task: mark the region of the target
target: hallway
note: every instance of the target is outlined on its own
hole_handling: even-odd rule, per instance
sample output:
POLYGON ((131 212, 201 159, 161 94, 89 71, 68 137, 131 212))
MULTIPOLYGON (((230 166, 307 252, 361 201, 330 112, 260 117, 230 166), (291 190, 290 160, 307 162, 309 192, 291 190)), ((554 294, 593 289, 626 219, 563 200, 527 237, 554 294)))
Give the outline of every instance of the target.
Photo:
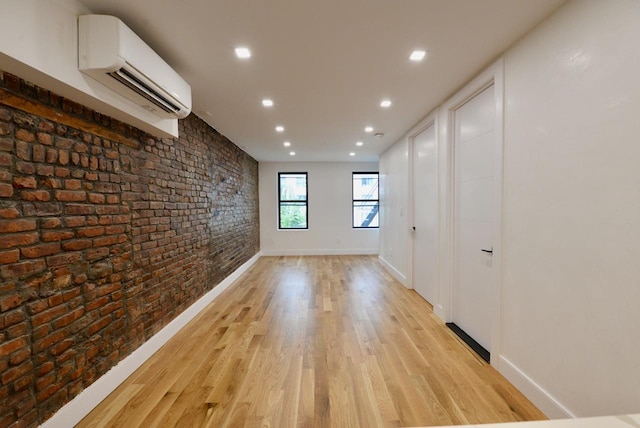
POLYGON ((414 291, 406 289, 385 272, 374 256, 312 256, 306 257, 263 257, 244 275, 180 332, 80 423, 79 427, 96 426, 190 426, 357 427, 443 425, 544 419, 544 415, 492 368, 461 343, 433 313, 431 307, 414 291))

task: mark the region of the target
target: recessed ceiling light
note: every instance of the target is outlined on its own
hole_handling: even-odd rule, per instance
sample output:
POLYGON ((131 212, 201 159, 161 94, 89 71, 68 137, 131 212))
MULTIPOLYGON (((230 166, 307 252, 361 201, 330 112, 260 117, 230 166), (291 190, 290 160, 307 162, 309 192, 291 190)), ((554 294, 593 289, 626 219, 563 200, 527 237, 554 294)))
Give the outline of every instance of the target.
POLYGON ((390 100, 386 99, 380 102, 380 106, 384 108, 387 108, 391 106, 392 102, 390 100))
POLYGON ((349 156, 355 156, 355 152, 351 152, 350 151, 349 156))
POLYGON ((422 50, 414 50, 411 54, 409 58, 411 61, 418 62, 423 60, 426 54, 426 51, 422 50))
POLYGON ((295 156, 296 153, 294 151, 290 151, 292 152, 289 152, 290 157, 291 156, 295 156))
POLYGON ((242 59, 246 59, 251 57, 251 53, 249 49, 245 47, 238 47, 234 49, 237 57, 242 59))
POLYGON ((263 99, 262 101, 262 105, 266 107, 272 107, 274 105, 273 100, 269 99, 263 99))
POLYGON ((368 126, 364 128, 365 132, 369 133, 372 132, 373 132, 373 127, 369 126, 368 126))
POLYGON ((292 144, 288 141, 286 141, 283 143, 284 147, 290 147, 291 145, 292 144))
POLYGON ((357 144, 355 145, 359 146, 363 146, 363 142, 361 141, 359 141, 355 143, 357 144))
POLYGON ((277 132, 284 132, 284 129, 286 129, 282 126, 276 126, 275 129, 277 132))

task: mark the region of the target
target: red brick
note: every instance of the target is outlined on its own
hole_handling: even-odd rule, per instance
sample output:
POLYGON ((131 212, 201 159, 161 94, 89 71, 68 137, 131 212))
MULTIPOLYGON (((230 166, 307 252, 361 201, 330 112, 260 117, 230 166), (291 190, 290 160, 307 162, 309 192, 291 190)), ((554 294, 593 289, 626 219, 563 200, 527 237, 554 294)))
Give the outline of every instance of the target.
POLYGON ((25 320, 27 318, 26 317, 25 313, 21 310, 15 310, 13 311, 8 313, 4 315, 4 321, 5 327, 9 327, 17 324, 25 320))
POLYGON ((64 330, 59 330, 41 339, 34 342, 32 346, 33 348, 33 353, 37 354, 48 348, 52 345, 64 339, 69 333, 69 332, 63 329, 64 330))
POLYGON ((112 226, 107 226, 105 229, 105 233, 108 235, 117 234, 121 234, 125 232, 125 227, 121 225, 116 225, 112 226))
POLYGON ((66 228, 67 227, 73 227, 84 226, 86 223, 86 217, 84 216, 76 216, 72 217, 66 217, 64 220, 66 228))
POLYGON ((57 289, 62 289, 66 287, 71 284, 71 280, 72 276, 71 274, 65 274, 67 275, 56 276, 54 279, 54 287, 57 289))
POLYGON ((11 134, 13 130, 13 126, 7 123, 0 123, 0 136, 5 136, 11 134))
POLYGON ((30 144, 26 142, 22 141, 16 141, 16 149, 15 153, 18 158, 26 161, 30 161, 31 159, 30 148, 30 144))
POLYGON ((44 375, 54 369, 55 366, 54 366, 53 362, 49 361, 47 361, 44 363, 37 369, 36 374, 39 378, 40 377, 44 375))
POLYGON ((11 355, 10 362, 11 365, 14 366, 19 364, 26 360, 31 354, 30 350, 28 349, 22 349, 11 355))
MULTIPOLYGON (((30 373, 14 381, 13 386, 14 391, 18 392, 22 390, 31 385, 34 379, 33 375, 30 373)), ((26 401, 22 401, 19 406, 17 410, 16 415, 20 418, 29 410, 33 408, 35 404, 34 399, 27 399, 26 401)), ((30 355, 27 351, 26 355, 29 356, 30 355)))
POLYGON ((118 195, 107 195, 106 198, 106 202, 109 204, 115 204, 119 203, 120 199, 118 195))
POLYGON ((0 311, 4 312, 18 306, 23 303, 23 297, 18 294, 12 294, 14 295, 5 296, 0 299, 0 311))
POLYGON ((102 226, 95 226, 93 227, 89 227, 78 229, 78 237, 94 237, 99 236, 104 234, 104 227, 102 226))
MULTIPOLYGON (((49 348, 49 351, 52 355, 57 356, 61 354, 75 344, 73 339, 66 339, 49 348)), ((60 372, 59 373, 59 377, 60 376, 64 375, 60 372)))
POLYGON ((36 166, 36 174, 42 176, 54 177, 54 167, 49 165, 39 164, 37 165, 36 166))
POLYGON ((104 328, 108 325, 109 325, 111 321, 111 317, 107 316, 95 322, 87 327, 87 332, 90 336, 96 333, 104 328))
POLYGON ((37 381, 36 382, 36 391, 40 391, 50 385, 54 383, 56 379, 56 377, 55 373, 49 373, 49 374, 42 376, 38 377, 37 381))
POLYGON ((36 139, 34 133, 24 129, 18 129, 15 134, 16 138, 16 139, 21 140, 27 142, 32 142, 36 139))
POLYGON ((37 139, 39 143, 44 145, 51 146, 53 142, 52 136, 50 134, 42 133, 38 133, 37 135, 37 139))
POLYGON ((21 219, 19 220, 10 220, 0 221, 0 233, 12 233, 25 231, 36 230, 36 220, 27 220, 21 219))
POLYGON ((62 243, 62 249, 66 251, 76 251, 85 249, 90 248, 92 244, 91 240, 87 239, 78 239, 76 240, 66 241, 62 243))
POLYGON ((42 231, 42 241, 46 242, 59 241, 71 239, 74 237, 74 232, 67 230, 63 230, 59 231, 42 231))
POLYGON ((105 203, 106 197, 105 199, 105 195, 97 193, 89 193, 89 202, 96 204, 101 204, 105 203))
POLYGON ((67 168, 60 167, 56 167, 55 170, 55 176, 58 177, 62 178, 69 177, 71 173, 71 171, 67 168))
POLYGON ((3 138, 1 139, 0 140, 0 151, 10 152, 14 151, 13 150, 14 143, 12 139, 7 138, 3 138))
POLYGON ((112 216, 101 216, 99 219, 99 224, 107 226, 112 224, 113 220, 112 221, 112 216))
POLYGON ((11 341, 0 344, 0 357, 7 356, 21 348, 27 347, 27 342, 24 337, 20 337, 11 341))
POLYGON ((84 314, 84 307, 79 307, 71 312, 55 320, 52 324, 54 329, 58 329, 68 325, 82 317, 84 314))
POLYGON ((46 261, 48 266, 55 266, 66 265, 71 263, 75 263, 81 260, 82 257, 80 252, 67 252, 69 253, 64 253, 52 256, 47 257, 46 261))
POLYGON ((46 268, 45 262, 41 260, 36 260, 32 261, 28 261, 11 264, 0 267, 0 272, 5 279, 14 278, 18 277, 23 278, 29 277, 41 272, 46 268))
POLYGON ((37 188, 37 182, 35 178, 30 176, 28 177, 15 177, 13 181, 13 187, 17 189, 33 189, 37 188))
POLYGON ((15 325, 11 327, 5 329, 5 334, 7 338, 13 338, 23 336, 27 334, 28 332, 28 326, 26 322, 22 322, 15 325))
POLYGON ((49 307, 49 306, 46 300, 38 300, 27 305, 30 314, 33 314, 41 312, 49 307))
POLYGON ((48 187, 54 189, 58 189, 62 187, 62 180, 55 178, 48 178, 43 180, 44 184, 48 187))
POLYGON ((0 183, 0 197, 9 197, 13 196, 13 192, 14 192, 12 185, 7 183, 0 183))
POLYGON ((87 260, 92 261, 101 259, 107 257, 109 254, 109 249, 104 247, 100 247, 102 248, 91 249, 93 250, 88 251, 86 256, 87 260))
POLYGON ((1 383, 5 385, 22 376, 30 372, 33 368, 33 364, 30 360, 21 365, 8 370, 3 373, 1 379, 0 377, 1 383))
POLYGON ((55 193, 55 199, 64 202, 81 202, 86 200, 86 192, 82 191, 57 190, 56 190, 55 193))
POLYGON ((41 403, 47 400, 53 396, 56 392, 58 392, 63 385, 62 383, 55 383, 51 385, 50 385, 42 391, 36 394, 36 397, 37 401, 41 403))
POLYGON ((20 256, 20 251, 17 249, 16 249, 8 251, 0 252, 0 264, 4 264, 13 263, 19 260, 20 256))
POLYGON ((70 215, 86 215, 95 213, 95 209, 94 205, 86 204, 66 204, 66 213, 70 215))
POLYGON ((51 148, 46 151, 46 162, 49 163, 55 163, 57 160, 58 156, 58 152, 56 149, 52 148, 51 148))
POLYGON ((15 208, 11 207, 7 208, 0 208, 0 218, 8 219, 12 219, 17 218, 20 216, 20 212, 15 208))
POLYGON ((21 191, 21 198, 26 201, 35 201, 46 202, 50 200, 50 196, 49 192, 42 190, 35 190, 31 191, 21 191))
POLYGON ((77 190, 82 188, 82 181, 77 179, 66 179, 65 182, 65 189, 70 190, 77 190))
POLYGON ((49 244, 42 244, 35 246, 22 248, 21 251, 22 256, 28 258, 38 258, 56 254, 60 251, 60 243, 51 243, 49 244))
POLYGON ((117 243, 118 241, 118 237, 116 236, 105 236, 107 237, 95 238, 93 241, 93 246, 96 247, 100 247, 113 245, 117 243))
POLYGON ((62 165, 67 165, 69 162, 69 152, 66 150, 61 150, 59 151, 58 162, 62 165))
POLYGON ((42 219, 41 222, 41 228, 52 229, 52 228, 56 228, 61 226, 61 219, 59 218, 54 217, 52 218, 42 219))
MULTIPOLYGON (((16 168, 17 172, 25 174, 33 174, 36 172, 36 168, 34 164, 26 162, 17 162, 16 164, 16 168)), ((1 159, 2 154, 0 154, 0 164, 2 164, 1 159)))

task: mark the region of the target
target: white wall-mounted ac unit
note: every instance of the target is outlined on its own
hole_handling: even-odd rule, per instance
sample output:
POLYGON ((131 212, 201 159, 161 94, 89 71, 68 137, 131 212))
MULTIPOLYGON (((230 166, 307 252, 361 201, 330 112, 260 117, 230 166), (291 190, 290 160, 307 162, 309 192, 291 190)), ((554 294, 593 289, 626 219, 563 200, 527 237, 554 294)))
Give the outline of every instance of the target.
POLYGON ((78 23, 79 69, 119 94, 133 101, 137 104, 163 118, 184 118, 191 112, 191 86, 143 41, 119 19, 113 16, 101 15, 80 15, 78 23))

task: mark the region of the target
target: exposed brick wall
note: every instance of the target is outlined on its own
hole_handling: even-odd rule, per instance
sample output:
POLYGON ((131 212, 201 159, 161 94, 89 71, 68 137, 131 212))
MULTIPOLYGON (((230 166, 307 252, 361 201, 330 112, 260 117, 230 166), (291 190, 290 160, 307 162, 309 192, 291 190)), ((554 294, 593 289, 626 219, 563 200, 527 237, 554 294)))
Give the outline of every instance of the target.
POLYGON ((54 122, 44 117, 0 104, 0 428, 18 422, 18 426, 34 426, 42 422, 259 251, 258 182, 258 163, 194 115, 179 122, 180 139, 158 139, 0 71, 0 89, 36 101, 37 105, 92 124, 91 131, 54 122), (96 134, 95 124, 136 143, 125 145, 96 134))

